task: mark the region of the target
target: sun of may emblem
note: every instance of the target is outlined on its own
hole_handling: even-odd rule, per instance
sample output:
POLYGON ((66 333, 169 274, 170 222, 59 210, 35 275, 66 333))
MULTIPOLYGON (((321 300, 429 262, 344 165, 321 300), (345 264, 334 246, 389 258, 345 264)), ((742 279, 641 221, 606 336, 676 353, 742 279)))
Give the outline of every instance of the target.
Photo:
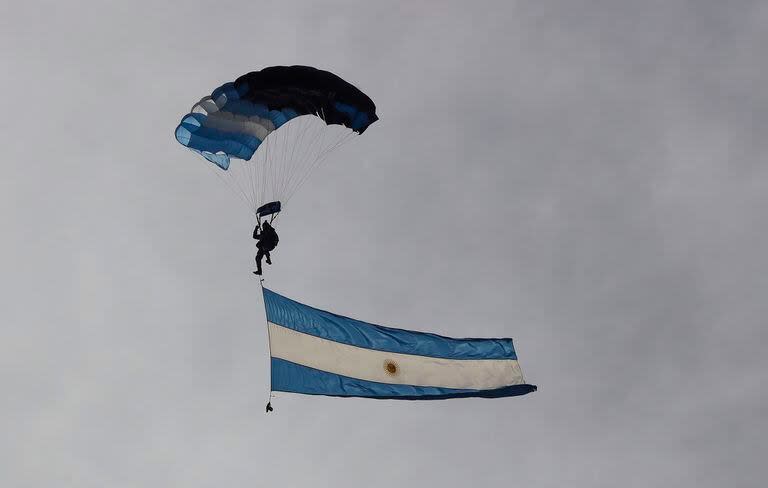
POLYGON ((389 359, 387 359, 386 361, 385 359, 383 366, 386 373, 390 376, 396 376, 399 372, 399 368, 397 364, 393 361, 389 359))

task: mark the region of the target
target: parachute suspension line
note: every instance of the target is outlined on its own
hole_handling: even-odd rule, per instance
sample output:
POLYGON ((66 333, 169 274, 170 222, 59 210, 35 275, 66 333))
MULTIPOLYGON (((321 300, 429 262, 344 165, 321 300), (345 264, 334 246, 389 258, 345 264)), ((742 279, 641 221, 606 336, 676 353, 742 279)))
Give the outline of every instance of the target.
POLYGON ((251 185, 253 188, 253 194, 256 195, 256 204, 261 200, 261 194, 263 193, 259 187, 259 174, 264 169, 258 166, 259 162, 254 160, 251 164, 252 176, 251 185))
MULTIPOLYGON (((296 178, 302 176, 307 169, 308 163, 313 158, 317 151, 316 148, 322 143, 322 137, 325 127, 312 127, 310 126, 308 131, 309 133, 306 137, 306 142, 303 146, 303 150, 299 155, 296 161, 294 169, 286 183, 285 192, 288 193, 294 185, 296 178)), ((315 123, 314 121, 308 120, 310 122, 315 123)))
POLYGON ((253 163, 260 166, 259 197, 260 201, 265 199, 268 186, 267 185, 267 175, 272 176, 268 170, 268 168, 271 164, 272 141, 268 135, 263 142, 265 144, 264 153, 264 161, 259 161, 259 158, 253 163))
POLYGON ((270 197, 266 196, 269 188, 274 188, 275 174, 274 166, 276 160, 275 153, 276 149, 273 138, 267 136, 266 140, 267 142, 267 147, 265 153, 265 159, 262 166, 262 200, 266 200, 270 197))
MULTIPOLYGON (((272 188, 273 193, 276 193, 277 183, 280 179, 280 175, 284 169, 278 162, 281 158, 281 153, 280 148, 282 147, 276 139, 284 137, 284 134, 277 132, 272 132, 267 138, 270 142, 270 151, 268 163, 272 168, 271 171, 271 177, 270 188, 272 188)), ((286 134, 290 133, 293 127, 289 126, 285 128, 286 134)))
POLYGON ((270 162, 273 166, 273 181, 271 185, 274 200, 282 197, 282 184, 285 180, 287 172, 290 169, 292 157, 296 150, 296 146, 300 144, 300 138, 302 134, 301 127, 294 127, 297 123, 301 124, 300 120, 293 123, 287 123, 284 132, 274 132, 269 135, 275 137, 275 149, 272 153, 270 162), (288 145, 288 141, 294 141, 294 144, 288 145), (299 134, 294 135, 298 130, 299 134))
POLYGON ((324 137, 329 129, 335 129, 328 125, 324 111, 322 108, 313 114, 324 122, 321 126, 315 126, 313 131, 311 121, 316 120, 310 117, 300 117, 307 120, 302 122, 299 129, 301 133, 297 140, 297 144, 300 148, 297 153, 295 146, 291 153, 290 163, 285 165, 286 170, 281 173, 281 182, 279 192, 284 202, 290 199, 296 192, 309 178, 316 169, 322 164, 329 154, 356 134, 351 131, 338 135, 334 138, 324 137))
MULTIPOLYGON (((211 171, 216 175, 218 179, 224 183, 233 193, 237 194, 239 192, 237 190, 229 180, 229 178, 226 178, 219 173, 219 171, 224 171, 217 168, 214 168, 210 162, 207 159, 203 158, 203 164, 211 171)), ((244 193, 240 192, 239 196, 243 199, 246 204, 250 206, 249 200, 244 193)))
POLYGON ((277 178, 275 182, 274 190, 277 195, 282 195, 282 186, 286 179, 291 166, 296 151, 296 147, 300 144, 305 131, 305 127, 302 120, 297 120, 298 127, 293 126, 297 124, 289 124, 285 133, 278 135, 282 137, 281 146, 284 150, 281 160, 278 166, 277 178), (290 146, 290 151, 283 141, 296 141, 290 146))
POLYGON ((254 213, 256 212, 255 208, 256 209, 255 205, 258 200, 258 194, 256 190, 255 181, 256 170, 255 166, 256 166, 255 162, 249 161, 244 161, 243 165, 246 165, 246 169, 248 174, 248 182, 251 189, 251 194, 254 199, 254 213))
POLYGON ((287 146, 287 141, 294 141, 296 136, 292 135, 297 131, 293 124, 289 123, 283 132, 273 132, 271 135, 275 136, 275 143, 270 162, 273 166, 272 172, 274 176, 271 188, 273 193, 273 197, 281 196, 280 185, 284 179, 284 175, 290 163, 289 156, 295 149, 295 145, 287 146))
POLYGON ((337 138, 336 143, 321 152, 307 171, 303 173, 303 176, 287 196, 286 200, 291 198, 309 179, 311 176, 334 151, 347 143, 357 135, 354 131, 350 131, 345 133, 337 138))
POLYGON ((254 205, 253 196, 249 194, 245 181, 245 168, 242 167, 248 162, 239 160, 237 162, 233 162, 228 169, 231 178, 237 186, 240 191, 246 198, 249 208, 253 208, 254 205))
POLYGON ((323 125, 314 129, 307 138, 309 139, 309 144, 302 144, 304 151, 301 152, 289 177, 285 184, 284 192, 291 195, 295 192, 295 188, 297 181, 301 181, 310 174, 316 165, 315 164, 324 150, 323 143, 326 138, 324 137, 329 129, 327 125, 323 125))
POLYGON ((261 203, 273 200, 286 201, 283 197, 284 192, 284 185, 288 178, 289 172, 295 165, 293 161, 296 157, 297 147, 302 145, 301 140, 308 129, 302 117, 289 122, 281 131, 274 131, 267 136, 264 141, 265 147, 256 154, 260 160, 258 164, 263 168, 261 183, 262 190, 260 196, 261 203), (294 144, 288 144, 288 140, 294 142, 294 144), (271 189, 271 194, 266 194, 271 189))
MULTIPOLYGON (((329 126, 323 123, 321 127, 316 125, 313 131, 310 124, 303 127, 302 134, 303 141, 299 144, 303 150, 299 150, 298 155, 293 156, 294 161, 287 165, 292 170, 284 175, 280 191, 283 202, 289 200, 326 158, 328 154, 356 134, 350 130, 334 137, 325 137, 329 126)), ((307 119, 311 121, 315 119, 307 119)))
POLYGON ((234 183, 238 188, 243 195, 245 195, 249 205, 247 206, 251 207, 251 197, 249 197, 247 192, 242 183, 242 163, 239 161, 236 162, 232 161, 227 171, 229 176, 231 177, 234 183))
POLYGON ((266 303, 264 299, 264 287, 263 285, 264 279, 261 277, 259 281, 262 293, 262 299, 264 308, 265 320, 268 336, 269 366, 269 385, 270 383, 269 391, 268 402, 265 409, 265 414, 273 411, 271 404, 271 400, 273 397, 272 372, 272 363, 271 340, 271 335, 270 331, 268 318, 266 310, 266 303))
POLYGON ((222 177, 226 178, 236 190, 238 192, 245 198, 248 205, 250 208, 250 200, 246 194, 238 183, 238 179, 235 172, 237 171, 237 165, 234 161, 230 161, 229 167, 222 173, 222 177))
POLYGON ((264 140, 263 143, 265 144, 264 151, 264 162, 257 161, 257 164, 260 164, 261 168, 260 179, 260 200, 262 201, 267 199, 266 195, 267 191, 267 188, 273 188, 274 172, 267 171, 272 164, 272 139, 269 134, 264 140), (267 180, 269 177, 269 183, 267 180))
POLYGON ((251 170, 251 166, 249 161, 241 161, 240 164, 241 168, 240 169, 242 175, 243 173, 243 185, 250 198, 252 205, 251 209, 255 209, 256 201, 256 196, 253 191, 252 187, 250 174, 251 170))
POLYGON ((289 124, 288 130, 285 134, 285 139, 295 141, 295 144, 291 144, 290 151, 287 151, 280 167, 279 176, 275 184, 275 189, 276 193, 282 196, 284 192, 284 187, 293 168, 297 150, 297 146, 301 148, 303 144, 306 133, 307 127, 303 119, 299 119, 293 124, 289 124), (296 134, 291 134, 296 131, 296 134))
POLYGON ((281 181, 280 195, 287 193, 294 175, 298 172, 302 165, 302 161, 306 156, 309 149, 316 136, 315 130, 313 130, 312 125, 313 120, 307 117, 301 121, 300 133, 297 144, 293 145, 289 162, 285 167, 286 170, 281 181))
MULTIPOLYGON (((252 184, 254 189, 254 193, 257 205, 261 199, 261 195, 264 193, 263 186, 262 178, 260 176, 264 170, 263 165, 260 164, 257 156, 250 161, 250 163, 252 166, 252 184)), ((261 141, 265 146, 264 150, 268 150, 267 140, 261 141)))
POLYGON ((351 140, 357 133, 349 128, 334 124, 329 125, 325 123, 325 114, 320 111, 315 114, 297 117, 286 123, 286 127, 270 132, 265 138, 250 160, 243 160, 230 156, 232 160, 227 170, 216 167, 205 160, 206 166, 235 193, 239 195, 254 214, 258 213, 259 207, 272 201, 281 201, 283 211, 287 203, 334 151, 351 140))
POLYGON ((253 164, 249 161, 243 161, 242 163, 244 167, 246 175, 245 185, 247 186, 250 191, 250 193, 253 205, 253 210, 257 209, 258 199, 255 190, 253 182, 253 164))
POLYGON ((288 170, 282 183, 280 191, 281 195, 286 194, 291 187, 291 184, 296 176, 296 174, 301 172, 304 168, 304 162, 310 155, 312 150, 316 144, 320 134, 315 128, 314 130, 308 122, 302 131, 300 145, 300 150, 292 152, 290 163, 288 165, 288 170))
POLYGON ((331 153, 354 138, 354 132, 351 132, 341 137, 334 145, 328 148, 319 155, 310 169, 305 175, 303 179, 298 183, 294 189, 292 194, 296 192, 309 180, 309 176, 318 168, 322 165, 331 153))
POLYGON ((280 194, 280 182, 283 181, 286 168, 290 162, 287 155, 291 153, 289 151, 295 150, 295 147, 288 148, 285 141, 294 138, 293 133, 297 131, 293 124, 288 123, 283 133, 275 132, 269 135, 275 137, 273 150, 271 154, 270 163, 272 166, 272 179, 271 186, 272 196, 276 198, 280 194))
MULTIPOLYGON (((263 200, 263 196, 266 192, 266 176, 267 174, 266 161, 261 161, 258 156, 252 159, 254 182, 253 180, 254 191, 256 196, 257 208, 259 203, 263 200)), ((262 143, 264 146, 264 152, 268 154, 270 149, 268 138, 266 138, 262 143)))

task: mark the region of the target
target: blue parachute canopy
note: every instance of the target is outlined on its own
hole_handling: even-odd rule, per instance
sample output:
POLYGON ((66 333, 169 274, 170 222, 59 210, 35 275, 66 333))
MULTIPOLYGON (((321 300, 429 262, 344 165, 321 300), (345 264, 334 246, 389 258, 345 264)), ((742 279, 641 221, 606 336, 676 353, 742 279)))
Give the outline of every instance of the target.
POLYGON ((213 90, 210 96, 204 98, 193 107, 192 112, 184 116, 176 130, 176 139, 183 145, 199 153, 221 168, 228 169, 231 158, 249 160, 267 136, 291 120, 302 115, 313 115, 322 119, 325 123, 342 125, 361 135, 377 118, 375 106, 371 99, 358 89, 333 73, 306 66, 275 66, 246 74, 213 90))

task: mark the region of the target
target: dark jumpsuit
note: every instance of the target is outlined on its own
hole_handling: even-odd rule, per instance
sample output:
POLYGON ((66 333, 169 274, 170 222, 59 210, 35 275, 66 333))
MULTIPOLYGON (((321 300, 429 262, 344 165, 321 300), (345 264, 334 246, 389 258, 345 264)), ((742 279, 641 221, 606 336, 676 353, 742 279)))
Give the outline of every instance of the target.
POLYGON ((267 263, 271 264, 270 252, 274 249, 279 241, 278 235, 274 229, 266 223, 264 227, 259 233, 260 227, 257 225, 253 233, 253 238, 258 241, 256 245, 258 250, 257 254, 255 258, 257 265, 257 269, 256 274, 262 274, 262 266, 261 261, 265 256, 267 259, 267 263))

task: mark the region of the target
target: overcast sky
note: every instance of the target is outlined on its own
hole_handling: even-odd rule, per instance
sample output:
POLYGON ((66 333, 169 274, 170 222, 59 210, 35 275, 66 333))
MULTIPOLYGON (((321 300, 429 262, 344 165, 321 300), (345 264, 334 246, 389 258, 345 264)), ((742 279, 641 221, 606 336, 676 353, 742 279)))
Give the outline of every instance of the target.
POLYGON ((528 487, 759 487, 766 481, 768 300, 768 141, 768 3, 744 1, 293 2, 227 1, 34 1, 0 3, 0 138, 4 172, 0 182, 0 486, 10 488, 261 487, 523 486, 528 487), (336 72, 372 96, 382 120, 337 152, 294 197, 278 228, 282 240, 265 277, 271 289, 309 304, 376 323, 449 335, 514 337, 524 374, 540 391, 514 399, 405 402, 277 395, 274 414, 264 415, 269 379, 266 333, 258 282, 253 276, 252 218, 240 201, 172 137, 178 120, 200 96, 243 73, 276 64, 307 64, 336 72))

